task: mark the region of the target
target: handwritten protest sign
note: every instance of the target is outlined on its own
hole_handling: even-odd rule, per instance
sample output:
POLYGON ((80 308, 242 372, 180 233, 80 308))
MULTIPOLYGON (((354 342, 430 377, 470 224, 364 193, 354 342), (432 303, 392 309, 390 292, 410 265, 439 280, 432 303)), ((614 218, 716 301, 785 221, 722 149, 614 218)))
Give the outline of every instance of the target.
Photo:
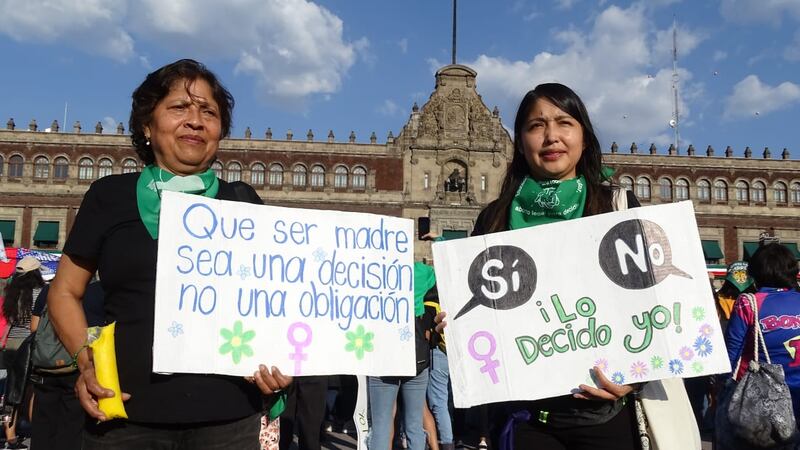
POLYGON ((204 373, 251 376, 260 363, 277 366, 283 373, 297 375, 350 374, 375 375, 414 375, 413 228, 412 220, 361 213, 285 208, 216 200, 164 191, 160 216, 153 359, 153 372, 204 373))
POLYGON ((568 394, 582 384, 595 385, 590 369, 596 365, 614 383, 625 384, 674 377, 689 377, 726 372, 730 368, 707 274, 691 201, 636 209, 478 237, 438 243, 433 246, 436 275, 442 308, 450 314, 445 332, 456 407, 508 400, 530 400, 568 394))

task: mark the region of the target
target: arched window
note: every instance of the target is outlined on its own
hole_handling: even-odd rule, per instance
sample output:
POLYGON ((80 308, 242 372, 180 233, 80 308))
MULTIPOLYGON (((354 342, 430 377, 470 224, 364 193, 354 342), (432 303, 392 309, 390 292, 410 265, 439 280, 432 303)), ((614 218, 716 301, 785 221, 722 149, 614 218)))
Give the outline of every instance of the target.
POLYGON ((279 186, 283 184, 283 172, 284 170, 282 165, 278 163, 272 163, 269 168, 269 185, 274 186, 279 186))
POLYGON ((307 179, 307 168, 300 164, 294 166, 292 176, 292 182, 293 186, 298 187, 305 187, 307 179))
POLYGON ((112 174, 113 172, 113 164, 111 160, 107 158, 103 158, 98 161, 98 179, 112 174))
POLYGON ((697 182, 697 193, 698 199, 702 202, 709 202, 711 198, 711 183, 707 180, 702 179, 697 182))
POLYGON ((649 200, 651 195, 650 193, 651 189, 651 185, 650 180, 644 177, 638 177, 636 184, 636 196, 640 199, 645 200, 649 200))
POLYGON ((64 180, 68 178, 69 174, 69 162, 67 158, 62 156, 60 156, 55 159, 54 164, 54 179, 64 180))
POLYGON ((749 202, 749 187, 746 181, 739 181, 735 183, 736 200, 740 202, 749 202))
POLYGON ((89 180, 94 178, 94 173, 93 171, 94 167, 94 163, 90 158, 86 157, 79 160, 79 171, 78 176, 80 180, 89 180))
POLYGON ((675 183, 675 197, 677 201, 689 200, 689 182, 685 179, 678 179, 675 183))
POLYGON ((366 169, 360 166, 353 168, 352 177, 352 185, 353 189, 358 189, 363 190, 366 186, 366 176, 367 174, 366 169))
POLYGON ((131 158, 128 158, 123 161, 122 173, 134 173, 138 171, 138 165, 137 161, 131 158))
POLYGON ((3 173, 4 165, 4 159, 2 155, 0 155, 0 175, 4 174, 3 173))
POLYGON ((49 165, 50 163, 48 158, 44 156, 39 156, 34 159, 34 178, 39 179, 45 179, 49 178, 50 167, 49 165))
POLYGON ((766 200, 766 187, 764 183, 760 181, 755 181, 752 185, 751 199, 755 202, 764 203, 766 200))
POLYGON ((796 205, 800 203, 800 183, 795 182, 791 184, 790 191, 790 198, 792 203, 796 205))
POLYGON ((312 166, 311 171, 311 187, 324 187, 325 183, 325 168, 321 165, 317 164, 312 166))
POLYGON ((266 169, 264 165, 260 163, 252 164, 251 171, 251 184, 255 186, 260 186, 264 185, 266 169))
POLYGON ((23 177, 24 159, 19 155, 14 155, 9 158, 8 169, 8 177, 23 177))
POLYGON ((232 162, 228 164, 227 171, 227 175, 226 180, 229 182, 236 182, 241 180, 242 165, 237 162, 232 162))
POLYGON ((779 181, 779 182, 774 183, 773 188, 773 193, 775 203, 780 203, 785 204, 787 201, 787 187, 785 183, 779 181))
POLYGON ((622 188, 629 191, 632 190, 633 184, 633 179, 628 176, 624 176, 620 178, 620 184, 621 188, 622 188))
POLYGON ((223 172, 223 167, 222 163, 218 161, 214 161, 214 163, 212 163, 211 168, 215 174, 216 178, 222 178, 223 172))
POLYGON ((716 180, 714 183, 714 199, 717 201, 727 201, 727 183, 722 180, 716 180))
POLYGON ((673 187, 672 181, 667 178, 661 178, 659 181, 660 192, 660 197, 662 201, 672 201, 673 194, 672 191, 672 185, 673 187))
POLYGON ((335 167, 334 174, 334 188, 346 188, 348 185, 348 178, 349 170, 344 166, 339 166, 335 167))

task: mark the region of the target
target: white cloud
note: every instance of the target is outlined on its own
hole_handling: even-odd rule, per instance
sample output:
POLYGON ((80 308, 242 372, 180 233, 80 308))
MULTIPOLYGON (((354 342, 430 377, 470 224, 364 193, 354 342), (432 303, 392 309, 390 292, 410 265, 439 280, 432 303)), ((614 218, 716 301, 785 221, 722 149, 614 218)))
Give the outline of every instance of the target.
POLYGON ((376 110, 381 114, 387 116, 394 116, 396 115, 401 111, 397 104, 393 101, 387 98, 376 110))
POLYGON ((557 9, 562 10, 568 10, 572 8, 578 0, 555 0, 556 6, 557 9))
POLYGON ((794 62, 800 61, 800 30, 795 34, 793 42, 788 45, 784 50, 783 55, 786 60, 794 62))
POLYGON ((0 33, 5 34, 18 41, 65 44, 82 49, 89 53, 104 56, 122 62, 127 62, 134 54, 134 40, 121 24, 127 14, 127 0, 82 0, 64 1, 30 0, 23 2, 0 0, 0 33))
POLYGON ((800 85, 789 82, 784 82, 774 87, 763 83, 756 75, 749 75, 735 85, 732 93, 725 101, 724 117, 730 119, 758 116, 762 116, 766 114, 786 108, 795 103, 800 103, 800 85))
POLYGON ((728 55, 728 53, 724 51, 718 50, 716 50, 713 54, 712 58, 714 62, 715 61, 721 61, 727 59, 728 55))
POLYGON ((408 39, 406 38, 402 38, 399 42, 398 40, 398 45, 400 49, 402 54, 407 54, 408 50, 408 39))
POLYGON ((732 22, 745 24, 750 23, 767 23, 778 26, 784 18, 793 18, 800 21, 800 1, 794 0, 722 0, 720 6, 720 12, 725 19, 732 22))
POLYGON ((116 118, 109 116, 105 116, 102 121, 102 125, 104 129, 103 132, 106 134, 116 134, 117 130, 117 127, 120 122, 115 119, 116 118))
MULTIPOLYGON (((559 82, 570 86, 582 97, 601 136, 605 147, 616 141, 621 145, 644 139, 665 142, 670 132, 669 123, 672 113, 672 79, 671 58, 659 59, 663 42, 659 37, 670 30, 657 30, 648 19, 643 6, 637 4, 626 9, 610 6, 600 13, 586 31, 572 30, 562 33, 557 37, 566 46, 562 52, 541 52, 528 61, 513 61, 489 55, 480 55, 476 60, 466 63, 478 72, 478 87, 487 103, 498 104, 506 122, 511 123, 520 100, 525 92, 544 82, 559 82)), ((683 119, 689 118, 690 110, 687 101, 701 95, 702 89, 692 83, 692 74, 687 70, 679 69, 682 91, 680 108, 683 119)), ((684 35, 692 37, 685 43, 685 56, 701 41, 701 34, 687 30, 684 35)))
POLYGON ((133 59, 146 66, 150 63, 135 52, 135 43, 148 41, 167 53, 186 55, 201 59, 235 60, 236 73, 254 77, 260 93, 269 99, 287 100, 293 103, 310 95, 332 93, 339 90, 345 75, 359 57, 368 64, 374 63, 375 57, 369 51, 369 42, 364 38, 351 42, 344 38, 342 19, 310 0, 239 0, 221 5, 217 0, 27 0, 23 2, 0 0, 0 32, 20 41, 66 44, 90 53, 102 55, 123 62, 133 59))
MULTIPOLYGON (((708 38, 708 34, 703 31, 692 31, 678 24, 676 36, 678 55, 679 60, 684 56, 689 54, 703 41, 708 38)), ((671 27, 656 33, 656 41, 653 48, 654 63, 667 61, 671 61, 673 48, 673 31, 671 27)))

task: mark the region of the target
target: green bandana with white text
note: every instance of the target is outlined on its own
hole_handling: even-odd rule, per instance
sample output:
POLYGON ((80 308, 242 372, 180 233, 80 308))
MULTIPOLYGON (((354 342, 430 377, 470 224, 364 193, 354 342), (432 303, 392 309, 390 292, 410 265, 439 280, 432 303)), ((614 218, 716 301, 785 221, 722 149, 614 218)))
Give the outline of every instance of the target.
POLYGON ((517 229, 582 217, 585 205, 587 188, 585 179, 582 175, 575 178, 566 180, 549 180, 538 182, 529 177, 523 181, 511 203, 509 214, 509 230, 517 229))
POLYGON ((158 229, 161 199, 161 191, 172 191, 193 194, 197 194, 210 198, 215 198, 219 188, 219 182, 214 171, 210 169, 200 174, 183 177, 177 176, 154 165, 149 165, 144 168, 138 179, 136 188, 137 198, 137 204, 140 216, 148 232, 153 239, 158 239, 158 229))

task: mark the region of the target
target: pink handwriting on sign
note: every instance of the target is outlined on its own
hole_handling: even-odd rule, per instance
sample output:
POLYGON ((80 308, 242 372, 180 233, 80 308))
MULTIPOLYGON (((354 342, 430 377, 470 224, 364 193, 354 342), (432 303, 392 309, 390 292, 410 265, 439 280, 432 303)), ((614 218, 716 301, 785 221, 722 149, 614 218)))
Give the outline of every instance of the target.
POLYGON ((308 360, 308 355, 302 349, 310 345, 312 338, 312 331, 310 326, 304 323, 296 322, 289 326, 287 335, 289 342, 295 348, 295 352, 289 354, 289 358, 294 361, 294 376, 301 375, 301 367, 302 361, 308 360), (302 336, 302 340, 298 338, 298 330, 302 336))
POLYGON ((499 381, 496 369, 501 365, 498 360, 492 358, 496 350, 496 342, 493 335, 486 331, 479 331, 472 335, 468 343, 468 350, 472 358, 478 361, 483 361, 484 365, 479 369, 483 373, 488 373, 489 376, 493 384, 498 384, 499 381), (479 338, 482 338, 488 341, 488 351, 483 354, 477 352, 476 343, 479 338))

